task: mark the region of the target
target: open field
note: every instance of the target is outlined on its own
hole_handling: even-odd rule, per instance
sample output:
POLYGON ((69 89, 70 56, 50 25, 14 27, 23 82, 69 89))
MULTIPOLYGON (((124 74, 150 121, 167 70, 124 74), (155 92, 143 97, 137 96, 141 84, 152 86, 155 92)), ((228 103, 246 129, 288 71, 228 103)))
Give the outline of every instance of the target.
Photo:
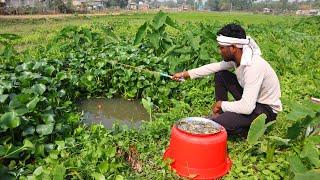
POLYGON ((195 116, 207 116, 211 111, 211 107, 214 102, 214 92, 213 76, 195 80, 188 80, 179 83, 141 69, 145 69, 171 74, 221 60, 215 38, 217 30, 227 23, 236 21, 244 27, 249 35, 257 41, 265 58, 277 73, 280 81, 284 111, 278 114, 277 121, 273 124, 264 125, 264 118, 257 121, 247 140, 239 137, 231 137, 228 141, 228 152, 233 163, 232 170, 222 179, 318 179, 320 170, 319 149, 320 140, 319 132, 320 106, 311 102, 310 97, 320 97, 320 30, 320 19, 316 17, 273 16, 241 13, 222 13, 184 12, 182 13, 158 13, 82 16, 22 18, 0 18, 0 177, 17 179, 180 179, 162 159, 164 151, 168 144, 172 125, 181 118, 195 116), (77 110, 76 101, 93 97, 135 99, 142 102, 151 118, 143 123, 140 129, 132 129, 116 124, 109 130, 100 125, 84 126, 81 122, 83 115, 77 110), (139 68, 134 69, 118 65, 121 63, 139 68), (20 37, 3 33, 16 34, 20 37))
MULTIPOLYGON (((96 23, 106 23, 111 24, 120 23, 124 25, 116 29, 117 33, 121 34, 134 35, 138 27, 143 24, 145 20, 150 20, 156 12, 151 12, 149 13, 113 13, 110 15, 97 14, 79 15, 45 15, 23 16, 0 16, 0 33, 14 33, 23 37, 22 39, 16 42, 20 49, 24 49, 30 46, 32 47, 47 41, 62 28, 67 25, 72 25, 89 26, 96 23), (130 31, 126 30, 129 25, 132 30, 130 31)), ((226 12, 222 13, 211 12, 213 13, 195 12, 185 12, 181 13, 170 13, 170 16, 180 23, 203 21, 208 23, 216 21, 224 23, 231 22, 235 20, 248 24, 274 23, 281 22, 291 21, 300 19, 302 17, 288 16, 278 16, 258 14, 240 13, 230 13, 226 12)))

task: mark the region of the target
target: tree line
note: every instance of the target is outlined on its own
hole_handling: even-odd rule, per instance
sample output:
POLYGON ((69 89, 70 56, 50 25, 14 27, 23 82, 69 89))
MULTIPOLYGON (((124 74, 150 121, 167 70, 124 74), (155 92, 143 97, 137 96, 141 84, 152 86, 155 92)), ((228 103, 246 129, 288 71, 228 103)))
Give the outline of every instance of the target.
MULTIPOLYGON (((265 8, 271 8, 271 9, 284 11, 300 9, 304 7, 320 8, 320 0, 296 1, 292 2, 288 2, 288 0, 272 1, 274 0, 265 0, 257 2, 257 0, 206 0, 208 1, 200 0, 168 0, 164 1, 156 0, 134 0, 130 2, 137 5, 141 2, 148 3, 150 8, 158 8, 162 6, 173 8, 186 7, 186 9, 197 10, 224 11, 259 11, 265 8)), ((113 8, 126 9, 128 7, 129 0, 101 0, 99 3, 95 0, 78 1, 82 2, 76 6, 73 5, 73 0, 4 0, 0 0, 0 14, 28 14, 51 13, 49 12, 58 13, 68 13, 81 12, 85 13, 90 10, 112 9, 113 8), (31 2, 34 4, 27 4, 31 2), (15 6, 12 4, 15 3, 15 6)))

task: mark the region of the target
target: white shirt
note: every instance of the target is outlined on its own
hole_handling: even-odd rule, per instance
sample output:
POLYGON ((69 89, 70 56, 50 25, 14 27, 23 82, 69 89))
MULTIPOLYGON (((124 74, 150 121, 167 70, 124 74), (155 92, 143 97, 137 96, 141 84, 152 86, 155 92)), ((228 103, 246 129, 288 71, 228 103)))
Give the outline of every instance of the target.
POLYGON ((247 65, 241 65, 237 68, 235 62, 231 61, 230 62, 220 61, 222 62, 208 64, 188 71, 191 79, 193 79, 211 74, 219 71, 231 69, 235 68, 235 73, 239 83, 243 87, 243 91, 242 98, 238 101, 229 102, 224 100, 221 105, 223 112, 228 112, 226 111, 242 114, 251 114, 255 108, 256 102, 269 105, 275 113, 282 111, 282 105, 280 100, 281 94, 279 81, 275 72, 269 64, 262 57, 258 55, 254 55, 251 64, 247 65))

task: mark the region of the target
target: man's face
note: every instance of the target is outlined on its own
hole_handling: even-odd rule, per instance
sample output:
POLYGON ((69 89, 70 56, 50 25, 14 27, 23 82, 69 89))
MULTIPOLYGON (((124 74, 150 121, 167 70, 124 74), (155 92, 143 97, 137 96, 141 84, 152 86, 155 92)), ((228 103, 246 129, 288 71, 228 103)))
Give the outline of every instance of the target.
POLYGON ((224 61, 229 62, 229 61, 233 61, 235 60, 235 56, 233 52, 232 53, 231 48, 234 48, 231 46, 224 46, 218 45, 218 48, 221 55, 224 60, 224 61))

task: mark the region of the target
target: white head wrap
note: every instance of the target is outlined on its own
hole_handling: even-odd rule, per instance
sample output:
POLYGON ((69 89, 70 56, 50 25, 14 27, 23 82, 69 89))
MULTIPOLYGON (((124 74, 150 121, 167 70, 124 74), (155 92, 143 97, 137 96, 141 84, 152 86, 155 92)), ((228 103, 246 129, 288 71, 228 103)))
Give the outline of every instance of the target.
POLYGON ((219 45, 223 46, 227 46, 234 45, 239 48, 242 48, 243 50, 243 51, 240 64, 243 65, 249 65, 251 64, 253 59, 252 58, 253 55, 262 55, 262 54, 259 47, 255 41, 249 36, 246 37, 246 39, 242 39, 224 36, 223 35, 219 35, 218 37, 217 35, 217 41, 219 45))

